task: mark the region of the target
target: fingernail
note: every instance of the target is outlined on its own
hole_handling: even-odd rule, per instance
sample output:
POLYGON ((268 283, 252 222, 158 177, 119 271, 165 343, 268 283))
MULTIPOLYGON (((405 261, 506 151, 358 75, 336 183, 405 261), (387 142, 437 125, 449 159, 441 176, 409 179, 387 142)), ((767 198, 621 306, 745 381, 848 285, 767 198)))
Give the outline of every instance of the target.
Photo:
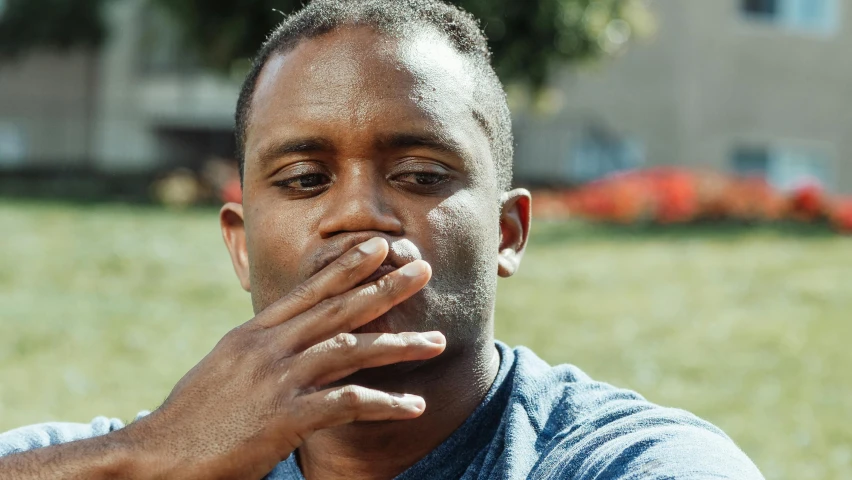
POLYGON ((425 400, 421 397, 415 395, 405 394, 402 399, 407 405, 416 410, 421 411, 425 410, 425 400))
POLYGON ((365 254, 370 255, 376 254, 383 249, 386 242, 383 238, 379 237, 375 237, 359 245, 359 250, 365 254))
POLYGON ((427 268, 425 262, 415 261, 405 265, 399 269, 400 274, 409 277, 418 277, 427 273, 427 268))
POLYGON ((446 340, 443 334, 437 331, 431 332, 425 332, 421 334, 424 339, 431 343, 441 345, 445 344, 446 340))
POLYGON ((422 397, 414 395, 408 394, 404 394, 393 392, 388 392, 389 395, 398 399, 399 405, 413 408, 419 411, 423 411, 425 408, 425 401, 422 397))

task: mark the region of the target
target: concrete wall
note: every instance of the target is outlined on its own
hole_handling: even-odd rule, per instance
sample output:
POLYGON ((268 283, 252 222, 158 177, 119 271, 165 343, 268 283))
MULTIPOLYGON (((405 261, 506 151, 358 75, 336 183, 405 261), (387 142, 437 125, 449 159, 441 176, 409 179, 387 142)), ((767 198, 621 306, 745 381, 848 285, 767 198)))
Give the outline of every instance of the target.
POLYGON ((102 53, 101 91, 99 101, 97 162, 100 169, 111 171, 148 169, 183 163, 187 150, 164 135, 162 130, 217 130, 225 132, 230 131, 239 85, 234 81, 203 72, 147 72, 141 67, 149 45, 145 42, 143 3, 138 0, 123 0, 113 3, 109 15, 114 34, 102 53))
MULTIPOLYGON (((205 146, 182 145, 174 140, 175 133, 189 132, 188 138, 205 137, 194 133, 227 135, 232 126, 239 84, 235 81, 204 72, 146 72, 142 65, 147 51, 152 48, 145 34, 145 8, 143 0, 118 0, 109 3, 106 18, 111 27, 107 43, 97 53, 63 52, 29 54, 16 62, 0 64, 0 167, 41 166, 89 167, 104 171, 144 171, 181 163, 205 146)), ((153 25, 155 34, 160 26, 153 25)))
POLYGON ((8 63, 0 64, 0 166, 14 167, 25 162, 30 165, 80 164, 86 162, 92 149, 93 133, 89 127, 95 107, 92 96, 86 94, 96 89, 97 73, 97 60, 93 55, 78 51, 63 53, 35 53, 8 63))
MULTIPOLYGON (((831 35, 806 33, 748 19, 739 12, 740 0, 656 0, 651 3, 659 22, 659 30, 652 40, 633 44, 624 56, 589 66, 565 69, 553 81, 563 99, 564 109, 548 121, 569 126, 597 123, 624 137, 640 139, 645 146, 647 164, 698 164, 728 169, 732 151, 739 145, 762 145, 810 149, 824 153, 829 160, 835 188, 852 193, 852 64, 847 57, 852 45, 852 9, 840 1, 840 29, 831 35)), ((537 178, 545 173, 542 166, 570 162, 571 158, 549 159, 546 149, 534 146, 556 143, 558 133, 524 133, 528 115, 520 116, 518 176, 537 178), (535 157, 545 157, 540 163, 535 157)), ((562 131, 562 138, 573 135, 562 131)))

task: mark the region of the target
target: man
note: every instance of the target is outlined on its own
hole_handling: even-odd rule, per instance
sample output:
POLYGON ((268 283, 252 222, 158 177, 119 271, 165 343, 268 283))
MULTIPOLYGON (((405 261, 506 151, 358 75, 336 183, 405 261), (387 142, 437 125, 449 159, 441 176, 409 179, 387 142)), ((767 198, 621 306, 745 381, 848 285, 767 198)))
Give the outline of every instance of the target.
POLYGON ((181 380, 161 407, 124 428, 117 420, 97 419, 89 425, 59 424, 26 427, 0 436, 0 477, 22 479, 60 478, 297 479, 565 478, 586 479, 703 478, 756 479, 762 477, 745 455, 718 429, 686 412, 654 406, 636 394, 593 381, 574 366, 550 367, 525 348, 511 349, 492 339, 497 276, 510 277, 518 267, 530 229, 530 195, 522 189, 511 190, 512 128, 503 90, 492 69, 484 37, 471 16, 435 0, 318 0, 283 21, 262 49, 240 97, 236 119, 244 185, 243 204, 226 204, 220 216, 223 235, 242 287, 251 292, 256 317, 225 336, 215 349, 181 380))

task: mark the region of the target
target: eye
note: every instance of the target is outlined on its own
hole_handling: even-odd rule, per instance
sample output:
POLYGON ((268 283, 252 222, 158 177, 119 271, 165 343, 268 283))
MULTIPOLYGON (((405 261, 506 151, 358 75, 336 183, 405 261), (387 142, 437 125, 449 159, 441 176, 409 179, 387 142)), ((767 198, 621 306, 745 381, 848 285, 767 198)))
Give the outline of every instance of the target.
POLYGON ((301 188, 311 188, 323 185, 328 182, 328 177, 322 174, 308 174, 300 177, 296 180, 301 188))
POLYGON ((393 178, 394 182, 406 188, 418 190, 425 192, 437 188, 447 182, 450 178, 450 174, 446 170, 440 171, 424 171, 411 171, 397 174, 393 178))
POLYGON ((275 185, 284 188, 294 190, 310 190, 317 189, 329 183, 330 179, 327 175, 318 173, 312 173, 275 182, 275 185))
POLYGON ((449 174, 429 172, 413 172, 399 175, 395 177, 396 181, 414 186, 420 186, 424 187, 435 186, 444 182, 449 178, 449 174))

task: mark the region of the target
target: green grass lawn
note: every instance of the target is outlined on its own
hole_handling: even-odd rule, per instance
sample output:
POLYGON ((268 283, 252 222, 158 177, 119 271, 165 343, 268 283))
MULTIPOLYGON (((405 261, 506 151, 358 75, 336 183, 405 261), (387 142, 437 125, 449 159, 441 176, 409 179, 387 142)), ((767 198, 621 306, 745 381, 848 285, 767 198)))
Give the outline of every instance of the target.
MULTIPOLYGON (((852 239, 780 229, 681 229, 671 233, 655 231, 622 231, 537 222, 520 274, 502 282, 497 310, 497 337, 511 344, 526 344, 550 362, 573 362, 598 379, 637 390, 654 402, 688 409, 722 427, 755 461, 769 479, 852 479, 852 239)), ((226 331, 251 317, 249 297, 239 288, 220 238, 215 210, 169 212, 147 207, 51 205, 4 201, 0 206, 4 248, 0 249, 0 430, 47 420, 86 421, 99 414, 129 419, 139 410, 157 407, 182 374, 196 363, 226 331)))

